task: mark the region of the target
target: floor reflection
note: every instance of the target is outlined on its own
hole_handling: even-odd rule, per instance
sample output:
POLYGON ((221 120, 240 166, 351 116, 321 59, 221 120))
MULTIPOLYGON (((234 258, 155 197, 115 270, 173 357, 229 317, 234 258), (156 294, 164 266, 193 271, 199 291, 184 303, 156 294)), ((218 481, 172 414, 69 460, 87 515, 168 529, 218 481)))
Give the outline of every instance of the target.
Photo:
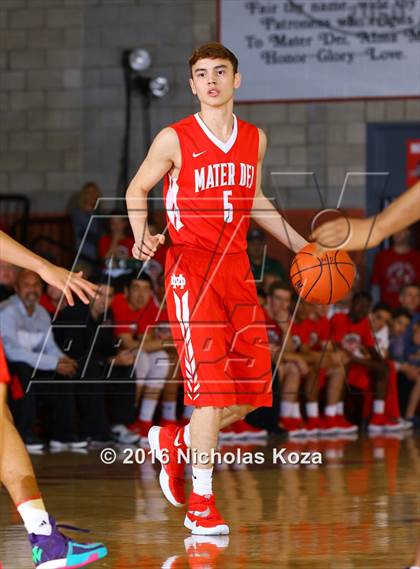
MULTIPOLYGON (((66 452, 32 456, 50 512, 62 522, 90 528, 93 540, 104 540, 110 551, 109 557, 93 566, 113 569, 150 568, 203 568, 255 569, 273 567, 287 569, 326 568, 401 569, 413 562, 420 525, 420 435, 369 437, 336 438, 288 442, 279 439, 267 446, 245 445, 224 445, 220 450, 222 457, 234 453, 263 456, 262 464, 220 464, 215 477, 215 489, 219 507, 231 528, 231 536, 209 537, 191 536, 183 527, 184 510, 174 509, 163 500, 150 456, 143 464, 123 464, 127 454, 120 448, 117 462, 110 467, 100 463, 99 450, 83 454, 66 452), (319 452, 323 463, 295 463, 287 459, 296 455, 310 457, 319 452), (281 461, 273 462, 273 454, 283 448, 281 461)), ((4 569, 27 569, 32 566, 25 533, 4 491, 0 498, 0 557, 4 569)))

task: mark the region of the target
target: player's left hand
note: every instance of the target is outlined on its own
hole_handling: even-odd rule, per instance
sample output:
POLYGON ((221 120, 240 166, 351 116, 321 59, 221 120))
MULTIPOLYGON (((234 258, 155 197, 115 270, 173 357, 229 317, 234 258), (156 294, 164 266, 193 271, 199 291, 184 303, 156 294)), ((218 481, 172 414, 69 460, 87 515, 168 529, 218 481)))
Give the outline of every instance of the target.
POLYGON ((61 290, 64 294, 70 306, 74 306, 74 302, 73 293, 86 304, 90 303, 90 298, 93 298, 97 292, 97 286, 82 278, 83 272, 81 271, 74 273, 46 261, 43 264, 39 274, 44 281, 53 286, 61 290))
POLYGON ((151 259, 154 255, 159 246, 163 245, 165 241, 165 235, 161 234, 151 235, 147 229, 146 230, 141 241, 134 244, 132 251, 133 257, 138 260, 145 261, 151 259))

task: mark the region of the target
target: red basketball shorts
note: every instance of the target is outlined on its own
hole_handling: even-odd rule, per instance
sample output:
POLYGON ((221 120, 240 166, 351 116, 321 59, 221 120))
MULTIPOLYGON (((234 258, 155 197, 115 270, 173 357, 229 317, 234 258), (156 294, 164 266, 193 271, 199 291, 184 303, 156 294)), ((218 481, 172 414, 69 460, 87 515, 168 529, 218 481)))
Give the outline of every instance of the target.
POLYGON ((165 282, 167 309, 184 379, 184 401, 186 405, 223 407, 239 404, 248 404, 256 407, 272 405, 272 374, 264 314, 258 304, 255 285, 246 252, 236 254, 217 255, 184 247, 170 247, 166 259, 165 282))
POLYGON ((0 383, 9 383, 10 381, 10 376, 5 356, 2 342, 0 337, 0 383))
POLYGON ((366 367, 359 364, 353 364, 349 366, 347 376, 347 381, 349 385, 357 388, 362 390, 366 390, 370 387, 371 381, 368 370, 366 367))

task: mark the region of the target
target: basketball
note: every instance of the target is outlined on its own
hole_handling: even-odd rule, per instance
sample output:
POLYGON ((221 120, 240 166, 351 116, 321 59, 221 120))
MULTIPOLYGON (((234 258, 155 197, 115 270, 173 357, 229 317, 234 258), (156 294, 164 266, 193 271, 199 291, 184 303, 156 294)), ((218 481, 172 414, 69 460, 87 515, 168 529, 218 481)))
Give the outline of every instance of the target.
POLYGON ((345 250, 329 250, 321 254, 317 253, 315 244, 310 243, 296 254, 290 268, 290 277, 294 288, 299 296, 308 302, 315 304, 334 304, 346 296, 352 287, 356 272, 355 265, 345 250))

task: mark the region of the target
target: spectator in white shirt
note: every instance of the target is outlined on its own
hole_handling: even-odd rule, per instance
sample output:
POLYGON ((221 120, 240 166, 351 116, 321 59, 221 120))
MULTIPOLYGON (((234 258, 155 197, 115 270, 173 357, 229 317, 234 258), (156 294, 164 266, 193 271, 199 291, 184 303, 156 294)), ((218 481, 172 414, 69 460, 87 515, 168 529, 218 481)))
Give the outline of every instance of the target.
POLYGON ((34 428, 37 416, 37 400, 41 398, 52 406, 51 443, 78 444, 73 432, 73 425, 75 412, 73 386, 64 380, 74 377, 77 371, 77 363, 62 352, 56 344, 52 335, 50 318, 47 312, 39 303, 42 292, 42 281, 36 273, 28 270, 21 270, 18 275, 16 285, 16 294, 12 296, 4 303, 0 314, 1 330, 5 353, 10 367, 11 374, 18 376, 22 389, 22 396, 11 404, 18 429, 28 447, 37 447, 40 442, 34 433, 34 428))

